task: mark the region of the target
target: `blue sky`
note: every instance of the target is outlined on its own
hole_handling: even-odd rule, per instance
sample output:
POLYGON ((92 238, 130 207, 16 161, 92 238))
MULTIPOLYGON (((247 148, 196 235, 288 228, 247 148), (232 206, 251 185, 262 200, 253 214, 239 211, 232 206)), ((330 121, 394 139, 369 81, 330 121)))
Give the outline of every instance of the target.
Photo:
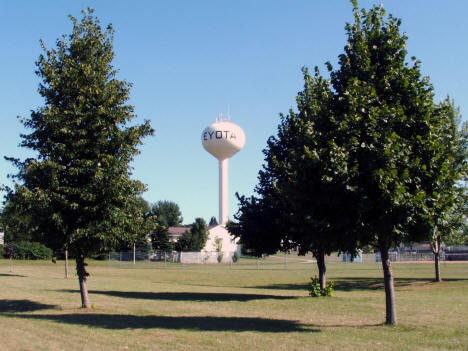
MULTIPOLYGON (((41 52, 40 39, 50 48, 54 46, 56 39, 71 32, 72 25, 67 14, 81 18, 80 10, 92 6, 104 26, 111 22, 115 30, 114 50, 116 54, 114 65, 119 71, 118 77, 133 83, 130 104, 134 105, 138 122, 148 118, 156 132, 155 136, 144 140, 140 155, 133 162, 133 177, 147 184, 148 190, 143 196, 147 201, 170 200, 179 204, 186 224, 198 217, 208 218, 218 215, 218 176, 217 161, 202 148, 200 138, 202 130, 214 121, 219 113, 231 112, 231 121, 241 126, 246 133, 246 146, 229 162, 229 211, 231 219, 238 208, 234 193, 252 195, 263 160, 262 150, 268 137, 276 133, 280 112, 287 113, 290 108, 295 108, 295 96, 302 88, 301 66, 312 68, 317 65, 326 74, 325 61, 335 63, 346 42, 344 23, 352 20, 351 3, 345 0, 300 0, 172 1, 58 0, 14 1, 0 0, 0 31, 2 38, 0 64, 1 139, 0 184, 11 184, 6 175, 17 171, 3 159, 4 155, 23 158, 34 155, 18 147, 23 129, 16 116, 29 116, 30 111, 44 105, 37 91, 39 80, 34 73, 36 60, 41 52)), ((449 94, 464 114, 468 114, 468 25, 466 19, 468 1, 413 0, 409 1, 392 0, 383 3, 387 11, 403 20, 401 29, 409 34, 408 54, 422 60, 422 72, 429 77, 435 89, 435 98, 437 102, 449 94)), ((367 8, 380 2, 360 1, 360 6, 367 8)))

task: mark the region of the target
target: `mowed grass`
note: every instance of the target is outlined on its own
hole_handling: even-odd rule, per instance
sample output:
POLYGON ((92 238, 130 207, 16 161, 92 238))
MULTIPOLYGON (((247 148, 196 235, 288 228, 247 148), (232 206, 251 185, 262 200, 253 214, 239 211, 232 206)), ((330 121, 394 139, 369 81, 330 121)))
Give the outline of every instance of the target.
POLYGON ((90 273, 88 284, 93 309, 81 310, 77 279, 71 266, 69 279, 64 278, 63 261, 56 264, 47 262, 15 261, 11 271, 8 260, 0 260, 0 319, 1 331, 0 350, 274 350, 468 350, 468 263, 442 264, 443 283, 433 283, 433 264, 395 264, 397 313, 399 322, 397 326, 382 326, 385 316, 385 303, 380 264, 374 263, 328 263, 328 278, 336 282, 336 291, 332 298, 312 298, 308 296, 307 285, 311 277, 317 274, 316 266, 302 258, 283 264, 280 257, 267 261, 245 260, 233 265, 157 265, 153 269, 108 267, 107 262, 90 261, 88 269, 90 273))

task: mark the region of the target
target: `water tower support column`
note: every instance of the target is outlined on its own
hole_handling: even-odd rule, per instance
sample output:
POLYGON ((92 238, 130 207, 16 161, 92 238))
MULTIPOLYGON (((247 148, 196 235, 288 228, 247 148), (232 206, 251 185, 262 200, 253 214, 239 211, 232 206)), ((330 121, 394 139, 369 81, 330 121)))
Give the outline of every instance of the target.
POLYGON ((228 159, 219 160, 219 224, 226 224, 228 219, 228 159))

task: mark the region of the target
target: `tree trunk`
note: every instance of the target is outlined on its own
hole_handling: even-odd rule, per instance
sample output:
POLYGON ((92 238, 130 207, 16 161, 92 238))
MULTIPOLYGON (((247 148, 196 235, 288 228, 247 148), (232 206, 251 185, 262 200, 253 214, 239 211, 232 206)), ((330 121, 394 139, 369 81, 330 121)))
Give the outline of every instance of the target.
POLYGON ((66 248, 65 253, 65 278, 68 278, 69 277, 68 264, 68 251, 66 248))
POLYGON ((85 267, 86 267, 85 258, 83 255, 78 255, 76 259, 76 266, 79 282, 81 296, 82 308, 90 308, 91 306, 88 294, 88 291, 86 282, 88 274, 85 267))
POLYGON ((435 280, 436 282, 440 282, 442 281, 440 271, 440 251, 436 252, 438 253, 434 253, 435 272, 435 280))
POLYGON ((324 252, 320 250, 320 251, 317 252, 316 257, 319 274, 319 280, 320 288, 321 290, 325 290, 326 286, 326 271, 325 256, 324 252))
POLYGON ((436 228, 434 228, 433 239, 431 243, 431 247, 434 255, 435 273, 435 280, 436 282, 440 282, 442 281, 440 271, 440 243, 440 237, 441 236, 437 235, 436 228))
POLYGON ((397 320, 395 304, 394 281, 393 277, 393 273, 391 268, 391 264, 388 253, 388 248, 380 248, 383 272, 384 272, 384 282, 386 302, 386 324, 395 325, 397 324, 397 320))

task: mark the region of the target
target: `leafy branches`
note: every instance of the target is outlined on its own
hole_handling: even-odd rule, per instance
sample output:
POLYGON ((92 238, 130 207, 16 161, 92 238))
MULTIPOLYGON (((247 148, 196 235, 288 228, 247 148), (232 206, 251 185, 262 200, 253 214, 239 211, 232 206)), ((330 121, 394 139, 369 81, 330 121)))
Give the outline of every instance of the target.
POLYGON ((143 214, 138 207, 137 198, 146 188, 141 182, 130 179, 131 172, 130 163, 139 152, 138 148, 143 137, 154 134, 148 120, 140 125, 126 126, 135 117, 133 106, 127 104, 131 83, 118 80, 113 65, 113 30, 110 25, 103 31, 92 9, 87 9, 80 21, 71 16, 73 27, 72 33, 57 40, 56 48, 48 49, 41 43, 44 52, 37 61, 37 75, 43 80, 38 89, 45 102, 44 106, 37 109, 22 123, 31 133, 22 135, 21 146, 36 151, 37 157, 23 161, 9 159, 19 168, 15 189, 9 192, 6 200, 31 217, 30 230, 33 237, 57 251, 66 248, 76 257, 84 308, 89 306, 84 284, 87 275, 84 260, 88 255, 112 248, 123 242, 135 242, 135 234, 142 228, 143 214))

